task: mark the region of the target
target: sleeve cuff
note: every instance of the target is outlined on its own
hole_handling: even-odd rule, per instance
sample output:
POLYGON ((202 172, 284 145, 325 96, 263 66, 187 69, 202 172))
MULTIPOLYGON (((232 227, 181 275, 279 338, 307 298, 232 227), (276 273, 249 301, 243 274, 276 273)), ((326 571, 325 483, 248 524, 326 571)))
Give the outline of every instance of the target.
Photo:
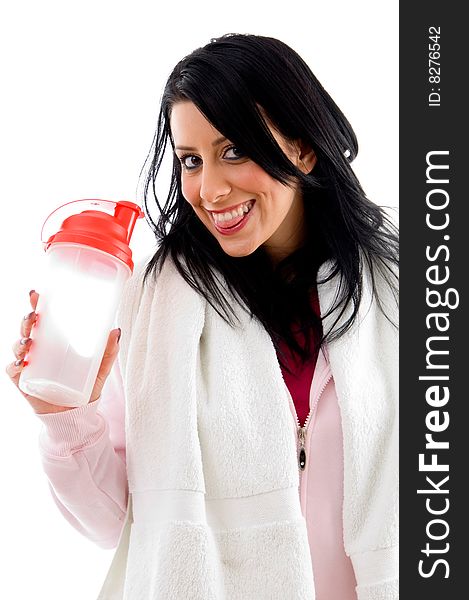
POLYGON ((41 453, 49 456, 65 458, 77 451, 94 444, 105 432, 107 425, 102 415, 97 412, 100 399, 82 406, 58 413, 36 414, 37 418, 42 422, 42 428, 39 435, 39 448, 41 453))

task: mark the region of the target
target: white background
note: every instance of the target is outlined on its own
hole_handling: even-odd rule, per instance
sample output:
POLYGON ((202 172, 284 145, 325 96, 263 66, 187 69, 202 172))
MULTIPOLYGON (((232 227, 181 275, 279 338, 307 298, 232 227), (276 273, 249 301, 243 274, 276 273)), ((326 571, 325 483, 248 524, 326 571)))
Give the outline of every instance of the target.
MULTIPOLYGON (((12 361, 11 345, 18 336, 20 319, 30 310, 28 290, 39 289, 42 249, 39 236, 43 219, 60 204, 79 198, 136 199, 137 177, 152 140, 162 88, 173 65, 187 53, 226 32, 256 33, 280 38, 300 53, 353 125, 361 148, 353 166, 368 196, 379 204, 398 206, 398 1, 382 3, 371 0, 268 2, 253 0, 226 3, 218 0, 178 1, 79 1, 25 0, 3 4, 0 14, 1 97, 0 126, 1 250, 2 272, 0 324, 0 359, 3 366, 12 361)), ((114 551, 101 549, 75 531, 61 516, 50 495, 36 449, 40 425, 27 403, 4 374, 0 379, 0 397, 3 403, 0 429, 2 488, 0 499, 3 558, 0 597, 10 600, 92 600, 96 597, 114 551)), ((139 221, 133 241, 135 259, 153 250, 152 233, 144 221, 139 221)))

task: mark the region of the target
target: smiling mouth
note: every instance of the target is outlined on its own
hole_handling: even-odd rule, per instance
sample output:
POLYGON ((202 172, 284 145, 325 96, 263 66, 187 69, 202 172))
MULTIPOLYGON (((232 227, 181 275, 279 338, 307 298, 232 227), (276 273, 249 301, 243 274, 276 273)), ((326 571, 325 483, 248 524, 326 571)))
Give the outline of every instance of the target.
POLYGON ((253 206, 254 206, 255 200, 250 200, 238 206, 238 208, 230 211, 220 212, 216 212, 210 211, 212 219, 216 227, 220 229, 230 229, 234 228, 243 221, 247 214, 251 211, 253 206))

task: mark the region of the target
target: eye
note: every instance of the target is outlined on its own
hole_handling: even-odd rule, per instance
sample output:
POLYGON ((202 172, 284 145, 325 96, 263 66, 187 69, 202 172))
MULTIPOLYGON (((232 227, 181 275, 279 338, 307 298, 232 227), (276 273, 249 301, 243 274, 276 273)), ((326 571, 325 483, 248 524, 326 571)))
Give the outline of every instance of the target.
POLYGON ((192 170, 196 169, 200 165, 202 161, 201 161, 200 157, 194 155, 189 154, 185 155, 184 155, 179 158, 180 162, 184 169, 188 170, 192 170))
POLYGON ((238 159, 243 158, 245 157, 245 153, 237 147, 235 146, 230 146, 230 147, 226 149, 223 155, 223 158, 225 158, 229 160, 234 160, 238 159))

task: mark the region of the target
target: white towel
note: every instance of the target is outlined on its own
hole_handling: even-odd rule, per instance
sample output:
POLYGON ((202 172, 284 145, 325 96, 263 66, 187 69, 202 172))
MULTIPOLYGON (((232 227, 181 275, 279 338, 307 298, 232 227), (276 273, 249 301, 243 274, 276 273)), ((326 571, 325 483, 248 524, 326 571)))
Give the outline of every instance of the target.
MULTIPOLYGON (((314 600, 314 587, 306 524, 301 514, 298 490, 299 481, 296 452, 296 427, 290 412, 288 396, 272 342, 259 322, 233 303, 241 324, 234 329, 224 322, 214 309, 181 278, 171 261, 167 260, 155 284, 151 280, 142 288, 142 264, 127 286, 119 317, 122 334, 120 361, 126 390, 126 442, 130 496, 127 522, 99 600, 314 600)), ((395 561, 379 551, 396 546, 396 467, 394 422, 396 417, 394 357, 396 336, 375 309, 364 304, 367 314, 360 327, 327 348, 343 418, 345 462, 344 539, 357 571, 363 572, 362 588, 365 599, 384 598, 390 600, 398 597, 377 590, 396 577, 395 561), (369 551, 377 565, 370 570, 355 564, 353 553, 361 556, 369 551)), ((322 312, 333 302, 336 280, 318 287, 322 312)))

